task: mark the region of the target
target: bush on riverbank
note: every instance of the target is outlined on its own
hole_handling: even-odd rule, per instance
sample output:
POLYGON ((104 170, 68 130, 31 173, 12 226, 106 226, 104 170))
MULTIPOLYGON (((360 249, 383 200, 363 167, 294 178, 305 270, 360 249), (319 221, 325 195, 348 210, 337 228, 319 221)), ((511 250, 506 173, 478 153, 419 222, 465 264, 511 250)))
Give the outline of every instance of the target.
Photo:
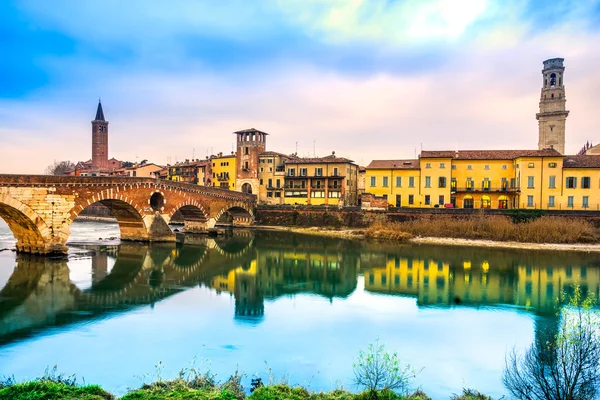
POLYGON ((0 399, 23 400, 67 399, 100 400, 111 400, 116 398, 113 395, 105 391, 100 387, 96 385, 78 386, 74 385, 70 385, 60 382, 38 380, 27 382, 0 386, 0 399))
POLYGON ((523 222, 513 222, 509 217, 499 216, 492 217, 479 215, 462 218, 455 218, 451 216, 439 216, 425 217, 403 222, 380 224, 375 224, 368 228, 365 233, 367 237, 385 239, 406 241, 407 235, 433 237, 495 240, 496 241, 511 241, 531 243, 592 243, 600 241, 600 232, 591 224, 585 220, 560 217, 543 216, 523 222))

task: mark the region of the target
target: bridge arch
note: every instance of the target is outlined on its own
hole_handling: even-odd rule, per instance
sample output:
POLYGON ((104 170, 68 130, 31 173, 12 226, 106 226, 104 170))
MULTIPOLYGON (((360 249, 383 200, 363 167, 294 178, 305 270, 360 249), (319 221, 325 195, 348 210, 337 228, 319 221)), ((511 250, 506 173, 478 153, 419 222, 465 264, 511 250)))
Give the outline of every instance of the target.
POLYGON ((184 220, 185 231, 188 232, 201 231, 205 231, 208 226, 207 224, 210 218, 203 206, 200 202, 188 199, 172 208, 168 215, 170 221, 174 214, 178 211, 180 212, 184 220))
POLYGON ((216 214, 215 218, 216 224, 248 225, 252 224, 254 220, 254 214, 252 209, 248 207, 246 203, 240 202, 235 202, 223 208, 216 214))
POLYGON ((71 217, 71 221, 64 225, 64 233, 68 239, 70 232, 70 223, 85 209, 94 203, 99 203, 107 207, 115 217, 119 226, 121 240, 149 240, 149 230, 143 217, 144 213, 142 208, 126 196, 121 195, 117 196, 110 190, 105 190, 92 197, 92 201, 88 200, 82 200, 73 207, 70 212, 71 217))
POLYGON ((7 194, 0 194, 0 217, 6 222, 17 241, 16 245, 17 251, 21 252, 45 254, 49 251, 48 247, 52 247, 50 230, 41 216, 34 211, 28 206, 7 194))

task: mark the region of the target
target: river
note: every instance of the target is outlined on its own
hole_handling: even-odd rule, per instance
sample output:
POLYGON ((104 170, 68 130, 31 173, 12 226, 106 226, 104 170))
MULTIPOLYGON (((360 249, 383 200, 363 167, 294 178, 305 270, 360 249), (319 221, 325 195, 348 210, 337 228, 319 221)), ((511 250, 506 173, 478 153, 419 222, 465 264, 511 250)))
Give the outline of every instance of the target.
MULTIPOLYGON (((169 378, 192 363, 200 368, 209 368, 223 381, 237 368, 247 374, 246 387, 253 375, 301 384, 315 390, 328 390, 341 386, 354 391, 352 364, 359 351, 378 339, 390 350, 397 351, 402 361, 421 371, 414 382, 435 399, 443 399, 470 386, 496 398, 506 394, 500 380, 506 352, 514 348, 525 350, 534 340, 549 336, 556 330, 555 297, 577 281, 585 292, 600 293, 600 255, 594 254, 376 243, 306 236, 280 232, 240 230, 227 237, 211 238, 189 235, 179 244, 119 243, 117 224, 76 221, 72 227, 68 258, 49 259, 17 255, 12 251, 0 251, 0 376, 14 376, 18 380, 38 377, 55 364, 61 373, 74 374, 120 395, 158 377, 169 378)), ((14 239, 7 226, 0 221, 0 249, 14 247, 14 239)))

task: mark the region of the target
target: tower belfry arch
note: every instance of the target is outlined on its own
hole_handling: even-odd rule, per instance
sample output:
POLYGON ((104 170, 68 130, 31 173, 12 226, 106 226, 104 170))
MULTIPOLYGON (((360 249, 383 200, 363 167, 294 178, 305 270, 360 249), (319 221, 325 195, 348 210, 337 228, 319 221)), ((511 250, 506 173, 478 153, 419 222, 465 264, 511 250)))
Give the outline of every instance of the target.
POLYGON ((554 58, 543 61, 544 68, 542 69, 543 81, 539 106, 541 111, 536 114, 539 127, 539 131, 538 150, 553 148, 562 154, 565 152, 565 129, 566 119, 569 113, 566 109, 566 102, 564 80, 564 58, 554 58))

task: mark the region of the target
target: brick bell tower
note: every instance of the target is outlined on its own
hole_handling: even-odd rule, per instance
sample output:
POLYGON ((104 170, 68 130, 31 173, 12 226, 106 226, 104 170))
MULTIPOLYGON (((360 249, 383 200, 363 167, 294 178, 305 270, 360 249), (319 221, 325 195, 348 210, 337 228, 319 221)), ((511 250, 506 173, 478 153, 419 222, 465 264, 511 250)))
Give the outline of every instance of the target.
POLYGON ((252 193, 258 195, 259 185, 258 173, 259 163, 259 157, 260 153, 264 152, 266 148, 266 139, 267 133, 252 128, 235 132, 237 139, 237 152, 236 157, 237 169, 236 186, 237 190, 247 193, 252 193))
POLYGON ((98 170, 109 170, 108 159, 108 126, 109 122, 105 120, 101 102, 99 101, 95 118, 92 122, 92 168, 98 170))
POLYGON ((553 58, 543 62, 544 67, 542 71, 543 77, 543 84, 539 106, 541 111, 536 114, 539 126, 539 141, 538 146, 539 150, 552 147, 563 155, 565 150, 565 127, 566 119, 570 112, 566 110, 566 102, 564 82, 564 73, 563 58, 553 58))

